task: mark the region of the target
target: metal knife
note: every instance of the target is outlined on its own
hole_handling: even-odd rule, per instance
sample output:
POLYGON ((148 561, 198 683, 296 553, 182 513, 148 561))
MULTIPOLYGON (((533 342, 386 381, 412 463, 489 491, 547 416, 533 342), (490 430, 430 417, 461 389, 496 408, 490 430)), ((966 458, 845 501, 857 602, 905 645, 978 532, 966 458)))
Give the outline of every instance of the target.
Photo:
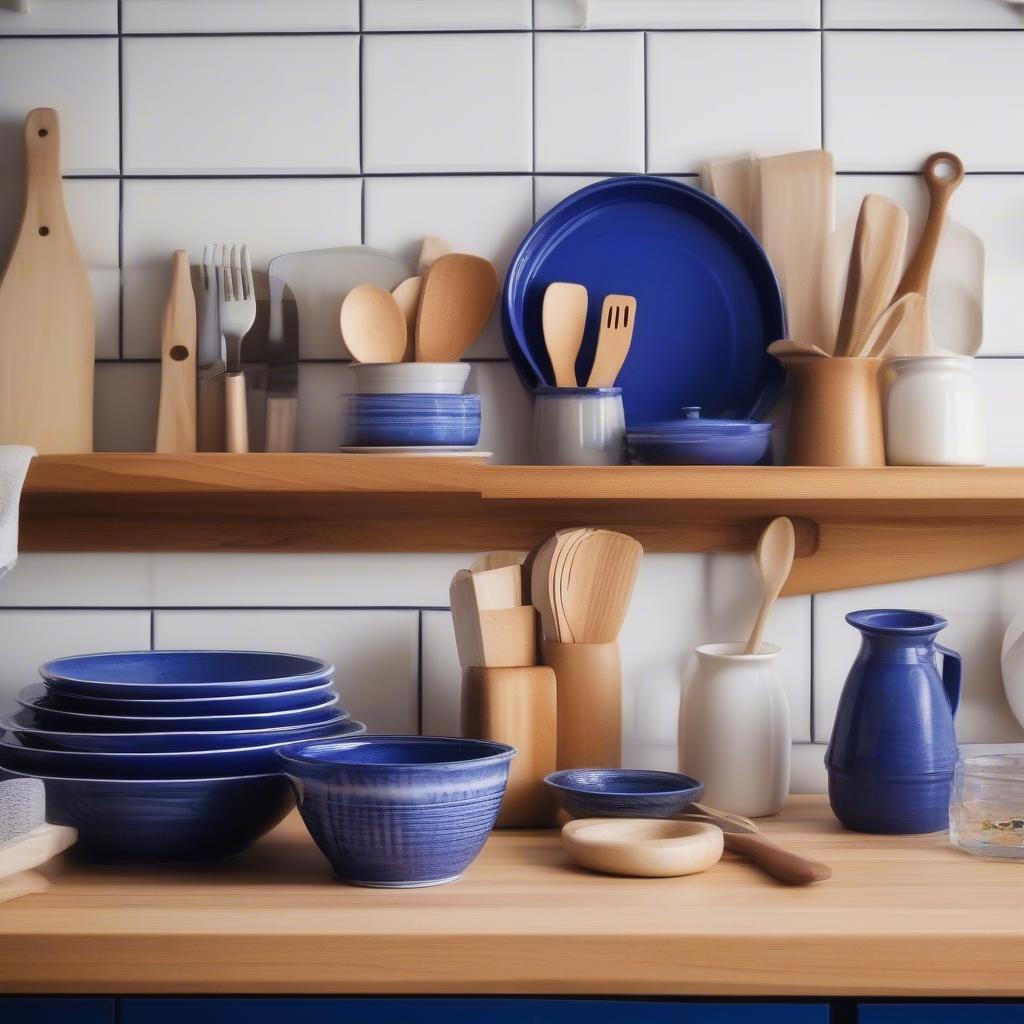
POLYGON ((222 452, 226 450, 225 399, 224 389, 225 385, 226 357, 224 342, 219 325, 216 267, 219 260, 216 246, 206 245, 203 254, 203 263, 200 268, 200 308, 197 353, 198 375, 197 450, 203 452, 222 452))
POLYGON ((275 266, 284 256, 271 261, 268 268, 270 301, 267 356, 267 394, 265 440, 264 451, 269 452, 294 452, 297 409, 298 337, 294 317, 286 317, 284 306, 285 279, 280 275, 281 267, 275 266))

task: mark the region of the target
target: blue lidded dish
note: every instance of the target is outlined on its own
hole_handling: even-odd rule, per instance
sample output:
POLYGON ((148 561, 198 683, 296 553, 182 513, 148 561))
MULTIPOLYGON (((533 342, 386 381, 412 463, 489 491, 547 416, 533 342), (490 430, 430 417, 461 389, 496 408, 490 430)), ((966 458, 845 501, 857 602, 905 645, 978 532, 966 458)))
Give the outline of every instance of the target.
POLYGON ((354 885, 393 888, 430 886, 457 880, 480 852, 494 824, 505 789, 514 748, 505 744, 473 739, 397 735, 305 742, 285 745, 277 752, 283 770, 292 783, 302 817, 314 840, 341 879, 354 885))
POLYGON ((563 809, 575 818, 598 817, 623 817, 664 818, 680 812, 703 795, 704 785, 699 780, 683 774, 642 769, 602 768, 574 768, 555 772, 546 776, 545 781, 555 792, 563 809))
POLYGON ((631 462, 650 465, 754 465, 771 460, 772 424, 750 420, 702 419, 698 407, 686 407, 681 419, 651 423, 627 432, 627 445, 631 462))

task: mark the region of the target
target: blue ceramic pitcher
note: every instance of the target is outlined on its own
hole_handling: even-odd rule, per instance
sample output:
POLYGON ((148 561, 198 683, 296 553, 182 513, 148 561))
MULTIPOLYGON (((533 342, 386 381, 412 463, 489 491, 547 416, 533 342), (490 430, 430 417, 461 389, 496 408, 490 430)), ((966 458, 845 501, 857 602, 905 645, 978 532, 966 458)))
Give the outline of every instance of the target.
POLYGON ((934 642, 937 634, 948 624, 942 617, 923 611, 883 609, 852 612, 845 619, 862 633, 861 648, 844 684, 826 757, 830 802, 838 820, 849 829, 871 833, 912 834, 938 831, 948 827, 948 804, 958 752, 954 724, 961 688, 961 660, 959 654, 934 642), (941 676, 936 666, 936 651, 943 656, 941 676))

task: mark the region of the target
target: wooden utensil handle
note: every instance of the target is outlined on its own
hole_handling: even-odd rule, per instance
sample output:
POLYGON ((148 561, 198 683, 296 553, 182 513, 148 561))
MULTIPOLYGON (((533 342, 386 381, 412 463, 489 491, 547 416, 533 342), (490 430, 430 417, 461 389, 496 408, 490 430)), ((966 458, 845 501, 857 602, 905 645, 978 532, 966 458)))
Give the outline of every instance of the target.
POLYGON ((36 108, 27 115, 25 125, 26 172, 29 179, 44 178, 59 181, 61 177, 60 160, 60 139, 59 120, 57 111, 51 108, 36 108))
POLYGON ((198 394, 198 402, 197 447, 199 452, 222 452, 226 450, 225 423, 226 419, 224 374, 221 374, 199 381, 198 394))
POLYGON ((916 251, 897 288, 894 300, 912 292, 927 295, 930 276, 945 222, 948 206, 953 193, 963 181, 965 174, 964 164, 956 155, 948 152, 938 152, 929 157, 924 166, 922 174, 930 195, 930 205, 924 229, 916 251), (949 173, 942 175, 942 168, 948 169, 949 173))
POLYGON ((269 396, 267 400, 266 427, 266 438, 265 451, 270 452, 294 452, 297 411, 297 399, 293 397, 269 396))
POLYGON ((245 453, 249 452, 245 378, 242 371, 224 374, 227 451, 233 453, 245 453))
POLYGON ((825 864, 802 857, 776 844, 762 835, 725 832, 724 836, 726 849, 742 855, 782 882, 794 885, 805 885, 825 880, 831 877, 833 871, 825 864))

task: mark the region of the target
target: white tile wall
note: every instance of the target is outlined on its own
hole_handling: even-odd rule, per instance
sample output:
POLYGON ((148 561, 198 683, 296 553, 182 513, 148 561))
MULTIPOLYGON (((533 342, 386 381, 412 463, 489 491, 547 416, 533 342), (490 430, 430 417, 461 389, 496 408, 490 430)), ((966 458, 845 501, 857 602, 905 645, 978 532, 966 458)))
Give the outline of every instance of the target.
MULTIPOLYGON (((907 205, 917 232, 926 202, 915 172, 923 155, 941 147, 960 151, 972 173, 952 201, 952 217, 982 235, 988 250, 985 339, 977 369, 994 463, 1024 464, 1019 395, 1024 391, 1024 152, 1017 99, 1024 84, 1024 18, 1005 0, 436 0, 125 0, 115 0, 34 0, 30 15, 0 9, 0 247, 13 236, 20 212, 21 127, 28 108, 50 104, 61 111, 68 209, 98 296, 97 438, 100 448, 144 450, 152 445, 158 382, 158 326, 170 250, 185 246, 196 261, 206 241, 245 239, 261 272, 278 253, 366 242, 415 258, 422 235, 435 234, 492 259, 502 274, 529 223, 567 195, 603 175, 648 170, 693 180, 702 159, 742 150, 769 152, 828 144, 837 150, 839 222, 852 218, 865 191, 882 191, 907 205)), ((377 729, 457 730, 459 674, 447 611, 447 580, 470 558, 458 555, 157 555, 27 555, 0 587, 0 689, 31 682, 37 662, 72 651, 148 645, 152 612, 157 644, 241 644, 321 652, 337 661, 348 704, 377 729)), ((1024 743, 1024 732, 1007 711, 998 672, 999 637, 1023 593, 1020 566, 780 603, 769 626, 790 701, 794 734, 793 789, 820 790, 831 715, 857 641, 842 615, 865 604, 924 606, 950 617, 947 641, 963 650, 968 670, 959 736, 968 744, 1024 743)), ((677 709, 698 642, 743 635, 756 601, 752 565, 744 556, 649 556, 623 636, 625 757, 628 763, 673 767, 677 709)), ((302 450, 330 450, 338 443, 338 396, 352 388, 333 313, 329 311, 303 330, 298 443, 302 450)), ((483 444, 506 463, 529 458, 530 402, 506 357, 496 319, 471 351, 471 387, 484 396, 483 444)))

